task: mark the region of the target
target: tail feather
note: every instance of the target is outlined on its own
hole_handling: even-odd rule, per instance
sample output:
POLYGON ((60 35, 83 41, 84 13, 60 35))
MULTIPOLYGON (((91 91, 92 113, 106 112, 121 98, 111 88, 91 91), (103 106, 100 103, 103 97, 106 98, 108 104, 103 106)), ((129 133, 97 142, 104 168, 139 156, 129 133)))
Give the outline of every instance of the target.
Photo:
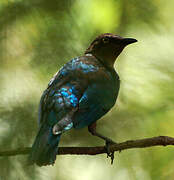
POLYGON ((32 148, 31 152, 29 156, 29 164, 33 164, 35 163, 39 166, 53 165, 56 159, 57 149, 58 151, 58 146, 60 139, 61 134, 57 135, 53 135, 52 131, 52 127, 49 126, 44 124, 40 129, 33 145, 32 148))

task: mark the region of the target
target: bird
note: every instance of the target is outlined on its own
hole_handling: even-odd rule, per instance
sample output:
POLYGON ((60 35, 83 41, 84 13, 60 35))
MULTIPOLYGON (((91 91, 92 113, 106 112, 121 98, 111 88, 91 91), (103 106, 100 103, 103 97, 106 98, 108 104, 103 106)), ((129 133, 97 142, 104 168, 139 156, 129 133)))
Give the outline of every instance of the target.
POLYGON ((88 131, 93 135, 103 139, 107 144, 115 142, 111 139, 101 134, 96 131, 96 121, 106 114, 114 105, 118 96, 120 85, 120 81, 118 73, 115 71, 114 66, 115 61, 125 47, 130 44, 137 42, 137 40, 133 38, 126 38, 110 33, 105 33, 96 37, 85 51, 83 55, 72 59, 63 66, 53 77, 48 84, 48 86, 42 95, 40 100, 38 118, 39 126, 38 133, 33 144, 28 160, 29 164, 35 164, 39 166, 54 165, 56 159, 56 155, 58 151, 58 145, 62 134, 73 128, 78 129, 88 127, 88 131))

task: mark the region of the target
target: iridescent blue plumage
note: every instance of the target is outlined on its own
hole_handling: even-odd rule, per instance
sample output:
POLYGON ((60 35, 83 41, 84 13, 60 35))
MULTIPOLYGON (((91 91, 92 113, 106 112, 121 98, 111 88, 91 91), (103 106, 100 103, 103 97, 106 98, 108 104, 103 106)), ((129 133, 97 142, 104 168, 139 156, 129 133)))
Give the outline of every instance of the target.
MULTIPOLYGON (((115 46, 114 42, 111 47, 103 44, 103 35, 97 39, 98 43, 94 41, 87 50, 85 55, 71 60, 60 69, 50 81, 47 88, 44 92, 41 98, 39 108, 39 131, 32 148, 29 158, 30 163, 35 163, 40 166, 45 165, 54 164, 58 148, 58 144, 62 133, 72 128, 73 127, 77 129, 92 125, 94 123, 112 108, 116 101, 119 89, 119 78, 113 67, 114 60, 110 55, 108 63, 104 58, 106 57, 100 58, 101 53, 111 51, 110 53, 113 53, 112 46, 115 46), (98 48, 98 44, 102 44, 103 47, 107 47, 102 52, 99 50, 97 55, 94 50, 98 48)), ((111 38, 111 40, 116 39, 122 39, 120 37, 109 34, 104 35, 111 38)), ((112 55, 116 58, 118 56, 124 47, 120 45, 120 50, 112 55)))

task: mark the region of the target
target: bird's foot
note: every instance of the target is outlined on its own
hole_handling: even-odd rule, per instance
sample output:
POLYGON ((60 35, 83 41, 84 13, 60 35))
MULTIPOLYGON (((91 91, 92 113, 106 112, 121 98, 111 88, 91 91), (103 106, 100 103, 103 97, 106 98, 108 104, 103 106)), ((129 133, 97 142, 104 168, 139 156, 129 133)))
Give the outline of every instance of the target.
POLYGON ((113 164, 114 160, 114 151, 111 151, 110 149, 110 145, 116 144, 118 144, 110 139, 108 140, 106 140, 105 149, 106 147, 107 154, 107 158, 110 157, 111 159, 111 166, 113 164))
POLYGON ((110 147, 110 145, 117 144, 116 142, 115 142, 111 139, 107 137, 106 137, 101 134, 97 132, 96 131, 96 122, 94 123, 89 126, 88 125, 88 130, 91 134, 100 138, 104 140, 105 140, 106 144, 105 142, 105 146, 107 153, 107 157, 110 157, 111 159, 111 164, 113 164, 114 158, 114 151, 111 152, 110 147))

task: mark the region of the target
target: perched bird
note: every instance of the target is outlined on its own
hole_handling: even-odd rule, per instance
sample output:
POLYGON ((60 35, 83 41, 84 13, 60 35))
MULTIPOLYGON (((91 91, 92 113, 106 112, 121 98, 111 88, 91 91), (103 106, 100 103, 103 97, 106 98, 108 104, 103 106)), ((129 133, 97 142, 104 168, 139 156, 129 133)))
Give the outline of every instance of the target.
POLYGON ((64 65, 54 76, 50 81, 47 88, 43 93, 40 101, 39 110, 39 130, 33 145, 29 158, 30 165, 31 164, 35 163, 40 166, 55 164, 56 156, 61 135, 72 128, 78 129, 83 128, 88 126, 88 130, 94 135, 103 139, 108 143, 112 143, 112 140, 96 132, 96 121, 109 111, 114 105, 118 95, 120 83, 119 77, 113 66, 116 59, 125 47, 129 44, 137 42, 137 40, 132 38, 124 38, 110 33, 106 33, 97 37, 90 45, 85 52, 83 56, 75 58, 64 65))

